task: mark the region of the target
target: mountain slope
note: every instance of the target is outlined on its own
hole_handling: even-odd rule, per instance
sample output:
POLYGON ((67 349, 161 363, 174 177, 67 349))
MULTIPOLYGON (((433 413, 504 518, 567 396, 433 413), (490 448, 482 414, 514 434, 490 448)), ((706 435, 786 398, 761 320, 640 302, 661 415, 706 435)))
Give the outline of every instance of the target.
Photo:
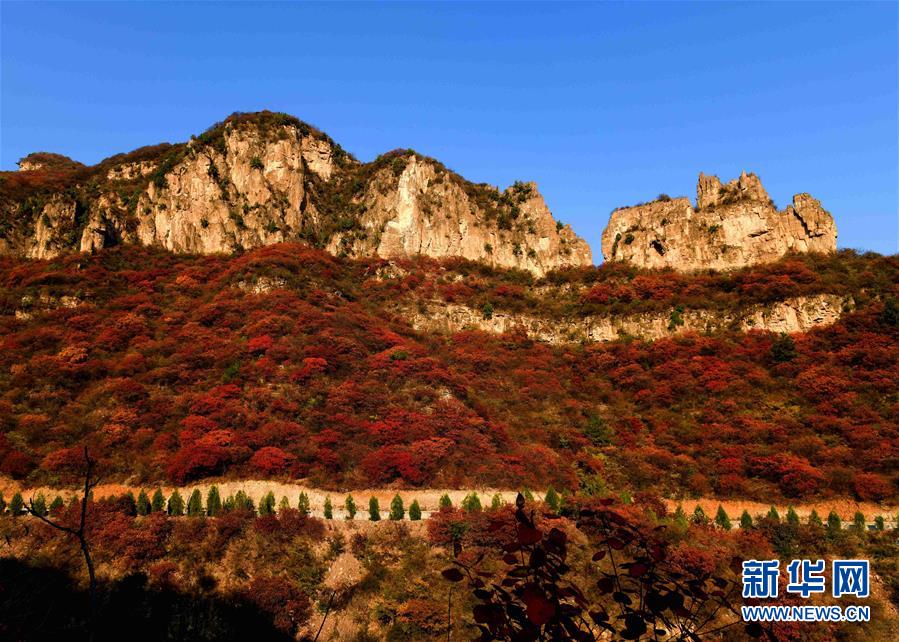
POLYGON ((365 488, 382 486, 615 488, 751 498, 853 496, 871 500, 896 498, 899 314, 892 299, 899 279, 896 257, 809 255, 733 273, 696 275, 641 271, 620 263, 550 274, 547 278, 460 261, 344 259, 301 245, 273 245, 232 257, 183 255, 131 245, 108 249, 91 256, 70 254, 48 261, 0 258, 0 472, 39 485, 77 480, 83 443, 101 460, 106 479, 185 482, 209 476, 305 478, 319 487, 365 488), (634 315, 678 308, 731 315, 741 308, 824 294, 852 298, 856 306, 829 325, 787 338, 761 331, 688 332, 653 341, 541 343, 516 330, 502 335, 466 330, 447 334, 415 331, 407 312, 443 302, 497 314, 538 316, 550 323, 597 314, 634 315))

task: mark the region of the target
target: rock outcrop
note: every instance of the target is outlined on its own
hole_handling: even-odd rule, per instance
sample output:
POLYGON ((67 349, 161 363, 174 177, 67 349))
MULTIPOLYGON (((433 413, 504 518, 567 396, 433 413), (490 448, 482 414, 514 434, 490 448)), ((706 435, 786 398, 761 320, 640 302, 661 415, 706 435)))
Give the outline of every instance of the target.
POLYGON ((650 203, 614 210, 602 237, 602 250, 605 261, 623 260, 645 268, 669 267, 683 271, 706 269, 729 269, 776 260, 789 252, 832 252, 836 250, 836 227, 830 214, 810 194, 798 194, 784 210, 778 211, 756 175, 743 173, 739 178, 723 185, 716 176, 699 175, 696 207, 685 197, 671 199, 664 197, 650 203))
POLYGON ((235 115, 185 144, 157 146, 119 155, 90 168, 45 152, 24 158, 17 176, 0 175, 0 253, 46 259, 66 250, 94 251, 119 243, 138 243, 186 253, 228 252, 298 239, 341 255, 401 258, 422 254, 433 257, 461 257, 500 266, 525 269, 539 275, 557 267, 593 264, 589 246, 568 227, 556 222, 533 183, 517 183, 503 192, 490 186, 472 184, 435 161, 408 150, 388 153, 369 163, 359 163, 323 133, 289 116, 265 112, 235 115))
POLYGON ((758 304, 739 309, 720 310, 706 309, 692 309, 622 315, 593 315, 563 319, 549 319, 531 315, 494 312, 488 317, 481 311, 462 305, 441 303, 414 309, 410 308, 399 311, 416 330, 453 333, 473 329, 497 333, 520 331, 532 339, 552 344, 579 342, 608 342, 630 337, 645 340, 655 340, 687 332, 705 333, 732 330, 744 331, 759 330, 777 333, 795 333, 807 331, 814 327, 830 325, 838 321, 844 311, 853 309, 855 304, 851 298, 830 294, 820 294, 803 297, 796 297, 769 304, 758 304))

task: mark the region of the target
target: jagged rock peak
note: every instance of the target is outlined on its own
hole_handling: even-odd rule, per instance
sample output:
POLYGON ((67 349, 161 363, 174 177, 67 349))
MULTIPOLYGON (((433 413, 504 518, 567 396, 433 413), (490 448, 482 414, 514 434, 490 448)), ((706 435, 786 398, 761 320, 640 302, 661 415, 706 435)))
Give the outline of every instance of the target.
POLYGON ((717 177, 700 174, 697 186, 697 203, 695 209, 687 197, 672 199, 664 195, 654 202, 614 210, 602 237, 602 250, 605 260, 623 260, 645 268, 669 267, 683 271, 707 269, 730 269, 776 260, 788 252, 832 252, 836 250, 837 231, 832 216, 809 193, 793 196, 793 203, 779 212, 755 174, 743 172, 740 177, 724 184, 717 177))
POLYGON ((592 264, 589 246, 568 227, 556 222, 533 183, 517 183, 504 191, 467 181, 438 162, 407 149, 389 152, 368 163, 360 163, 321 131, 287 114, 263 112, 233 115, 186 143, 157 145, 114 156, 90 168, 71 168, 70 173, 33 171, 46 168, 33 162, 24 173, 0 173, 0 252, 44 259, 68 249, 94 251, 118 242, 160 246, 176 252, 199 253, 230 252, 285 241, 302 240, 340 255, 394 258, 422 254, 434 257, 454 256, 541 273, 560 267, 592 264))

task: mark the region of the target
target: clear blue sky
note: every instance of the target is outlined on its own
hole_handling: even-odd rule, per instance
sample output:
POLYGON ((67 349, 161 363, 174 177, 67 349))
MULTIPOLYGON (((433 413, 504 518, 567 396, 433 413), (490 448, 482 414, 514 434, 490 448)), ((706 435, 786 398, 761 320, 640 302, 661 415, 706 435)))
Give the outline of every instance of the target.
POLYGON ((410 147, 437 158, 471 180, 504 186, 517 179, 536 180, 554 213, 590 242, 598 262, 600 233, 613 207, 649 199, 662 192, 693 197, 699 171, 731 179, 743 169, 757 172, 780 208, 797 192, 810 191, 837 217, 839 246, 897 252, 897 110, 897 4, 731 4, 461 4, 443 5, 76 3, 39 4, 2 2, 2 78, 0 167, 13 170, 19 157, 36 150, 56 151, 87 163, 146 144, 184 140, 234 111, 269 109, 288 112, 320 127, 363 161, 396 147, 410 147))

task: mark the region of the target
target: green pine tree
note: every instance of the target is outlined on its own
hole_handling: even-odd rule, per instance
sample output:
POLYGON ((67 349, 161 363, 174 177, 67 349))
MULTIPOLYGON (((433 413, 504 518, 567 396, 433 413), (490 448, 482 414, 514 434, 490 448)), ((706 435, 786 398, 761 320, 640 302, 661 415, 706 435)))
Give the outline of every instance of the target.
POLYGON ((674 514, 673 519, 674 524, 681 530, 685 530, 688 528, 689 524, 687 517, 682 505, 679 503, 674 514))
POLYGON ((330 496, 326 496, 323 507, 323 515, 325 519, 329 520, 333 520, 333 508, 330 496))
POLYGON ((13 517, 17 517, 24 512, 24 501, 20 492, 16 492, 13 496, 9 504, 9 512, 13 517))
POLYGON ((370 521, 377 521, 381 520, 380 513, 379 503, 376 497, 372 496, 369 501, 369 515, 370 521))
POLYGON ((753 520, 751 516, 748 511, 744 509, 741 515, 740 520, 740 529, 749 529, 753 527, 753 520))
POLYGON ((391 501, 389 519, 393 521, 400 521, 404 519, 405 515, 404 503, 398 493, 391 501))
MULTIPOLYGON (((246 511, 252 514, 257 513, 252 499, 242 490, 235 492, 234 501, 235 510, 246 511)), ((260 504, 260 514, 263 514, 262 502, 265 501, 265 496, 260 504)))
POLYGON ((874 519, 875 527, 877 531, 885 531, 885 521, 883 516, 878 515, 874 519))
POLYGON ((770 351, 771 360, 775 363, 784 363, 792 360, 797 356, 797 352, 795 344, 791 336, 785 333, 781 333, 773 342, 770 351))
POLYGON ((836 513, 832 511, 828 514, 827 523, 827 527, 829 531, 834 532, 838 532, 842 529, 842 525, 840 517, 836 513))
POLYGON ((259 515, 266 516, 274 515, 275 513, 276 500, 273 492, 269 491, 260 501, 259 506, 259 515))
POLYGON ((222 506, 222 513, 229 513, 235 510, 236 506, 236 501, 234 495, 230 495, 223 501, 222 506))
POLYGON ((356 504, 352 495, 348 495, 345 500, 346 520, 353 520, 357 512, 357 508, 356 504))
POLYGON ((860 532, 865 532, 867 524, 864 514, 857 510, 853 519, 853 528, 860 532))
POLYGON ((452 508, 453 504, 451 499, 448 494, 444 493, 440 498, 439 503, 439 509, 447 509, 452 508))
POLYGON ((701 506, 697 504, 691 517, 691 522, 700 525, 708 523, 708 519, 701 506))
MULTIPOLYGON (((51 503, 49 507, 50 514, 56 515, 64 506, 64 501, 60 495, 57 495, 51 503)), ((2 508, 0 508, 0 512, 2 512, 2 508)))
POLYGON ((136 508, 137 514, 141 516, 145 516, 149 514, 152 510, 149 497, 146 492, 142 489, 139 493, 136 503, 136 508))
POLYGON ((132 516, 137 516, 137 511, 136 500, 134 495, 132 491, 129 491, 122 496, 122 503, 124 510, 125 514, 132 516))
POLYGON ((165 510, 166 506, 166 501, 163 494, 161 489, 157 488, 152 497, 151 502, 151 506, 152 512, 161 512, 165 510))
POLYGON ((493 495, 491 502, 491 510, 496 510, 502 507, 503 503, 503 499, 499 493, 493 495))
POLYGON ((216 485, 212 485, 207 493, 206 504, 207 516, 214 517, 220 515, 222 511, 222 502, 219 490, 216 485))
POLYGON ((716 515, 715 520, 716 524, 726 531, 730 531, 732 528, 732 523, 722 505, 719 504, 716 515))
POLYGON ((172 494, 168 502, 168 514, 172 516, 184 516, 185 505, 184 501, 177 489, 172 494))
POLYGON ((523 497, 528 501, 532 502, 535 501, 534 497, 532 493, 529 488, 525 488, 522 492, 523 497))
POLYGON ((558 513, 560 506, 560 498, 558 494, 551 485, 547 490, 544 498, 544 502, 548 508, 552 511, 558 513))
POLYGON ((278 506, 278 510, 279 514, 282 513, 290 508, 289 500, 286 496, 282 496, 281 500, 279 502, 278 506))
POLYGON ((767 515, 770 520, 776 523, 780 523, 780 517, 776 507, 772 505, 767 515))
POLYGON ((409 519, 412 521, 420 521, 422 517, 421 509, 418 501, 414 499, 409 508, 409 519))
POLYGON ((7 507, 7 503, 4 497, 2 492, 0 492, 0 517, 4 513, 7 507))
POLYGON ((200 517, 204 515, 201 493, 199 489, 194 489, 189 498, 187 505, 187 515, 191 517, 200 517))
POLYGON ((482 506, 478 495, 476 492, 472 492, 464 498, 461 504, 462 508, 467 512, 478 512, 482 510, 482 506))
POLYGON ((896 327, 899 326, 899 305, 895 297, 889 296, 885 298, 883 311, 881 312, 880 319, 882 323, 888 326, 896 327))
POLYGON ((813 509, 810 514, 808 521, 809 525, 816 527, 822 527, 822 522, 816 510, 813 509))
POLYGON ((310 515, 310 501, 308 496, 305 492, 301 492, 299 496, 298 504, 298 508, 299 512, 303 515, 310 515))
POLYGON ((37 515, 44 516, 48 514, 46 499, 43 493, 39 493, 37 497, 31 501, 31 508, 37 515))
POLYGON ((786 520, 789 525, 798 527, 800 523, 800 520, 798 515, 792 506, 788 506, 788 508, 786 520))

